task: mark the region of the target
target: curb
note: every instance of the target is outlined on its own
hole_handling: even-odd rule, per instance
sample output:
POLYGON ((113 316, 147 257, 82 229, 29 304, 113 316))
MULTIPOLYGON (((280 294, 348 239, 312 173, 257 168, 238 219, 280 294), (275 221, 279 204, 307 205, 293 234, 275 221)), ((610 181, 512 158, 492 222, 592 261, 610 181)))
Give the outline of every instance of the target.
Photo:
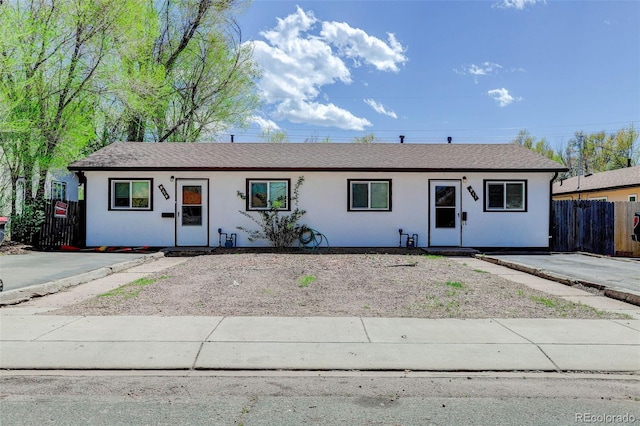
POLYGON ((592 282, 574 278, 518 263, 495 258, 485 255, 480 254, 473 257, 485 261, 503 266, 556 282, 569 286, 582 285, 586 287, 593 288, 603 292, 604 296, 638 306, 640 306, 640 294, 634 292, 626 289, 612 288, 602 284, 592 282))
POLYGON ((114 264, 108 267, 104 267, 84 273, 69 277, 45 283, 38 284, 23 288, 0 293, 0 306, 13 305, 27 301, 33 298, 40 297, 59 292, 59 291, 105 277, 112 274, 146 263, 157 258, 164 257, 164 253, 153 253, 137 259, 114 264))

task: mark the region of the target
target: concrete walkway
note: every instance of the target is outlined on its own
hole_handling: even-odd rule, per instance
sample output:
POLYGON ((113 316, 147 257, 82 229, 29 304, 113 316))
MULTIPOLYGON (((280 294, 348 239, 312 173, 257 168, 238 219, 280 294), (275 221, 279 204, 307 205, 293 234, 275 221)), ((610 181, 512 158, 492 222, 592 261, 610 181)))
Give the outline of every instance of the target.
POLYGON ((609 299, 476 259, 455 259, 477 269, 481 269, 559 296, 608 310, 629 313, 635 319, 615 320, 512 319, 466 319, 360 318, 215 317, 75 316, 45 315, 49 311, 90 297, 134 280, 147 274, 169 268, 188 259, 162 257, 57 294, 0 309, 0 369, 51 370, 66 369, 113 370, 368 370, 463 371, 590 371, 640 373, 640 307, 609 299))

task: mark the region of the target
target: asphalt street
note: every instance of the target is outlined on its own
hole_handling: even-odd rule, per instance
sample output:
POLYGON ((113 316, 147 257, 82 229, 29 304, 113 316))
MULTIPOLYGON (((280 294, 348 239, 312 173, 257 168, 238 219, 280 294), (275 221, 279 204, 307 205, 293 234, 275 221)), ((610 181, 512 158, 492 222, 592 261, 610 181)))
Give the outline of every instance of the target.
POLYGON ((346 425, 384 425, 551 425, 588 423, 603 424, 634 424, 640 420, 640 407, 637 401, 639 384, 635 376, 601 376, 577 377, 520 373, 501 376, 451 373, 429 374, 408 372, 380 373, 283 372, 228 372, 210 372, 204 376, 164 375, 111 375, 107 372, 49 376, 9 375, 1 377, 0 424, 123 425, 127 424, 182 425, 346 425))

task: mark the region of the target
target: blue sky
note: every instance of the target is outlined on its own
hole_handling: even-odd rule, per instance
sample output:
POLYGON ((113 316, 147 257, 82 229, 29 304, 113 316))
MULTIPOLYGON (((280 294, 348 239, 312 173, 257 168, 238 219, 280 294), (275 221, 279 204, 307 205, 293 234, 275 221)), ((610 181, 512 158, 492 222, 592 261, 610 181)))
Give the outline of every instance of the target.
POLYGON ((615 131, 632 124, 640 130, 640 1, 577 1, 503 0, 479 1, 290 1, 256 0, 238 17, 244 41, 253 45, 255 58, 264 72, 258 84, 263 104, 250 129, 234 131, 237 142, 259 141, 262 129, 285 130, 291 143, 328 138, 333 142, 351 142, 354 137, 372 133, 383 142, 397 142, 400 134, 406 135, 405 143, 445 142, 448 135, 460 143, 502 143, 511 141, 522 128, 538 138, 544 137, 556 148, 571 139, 575 132, 615 131))

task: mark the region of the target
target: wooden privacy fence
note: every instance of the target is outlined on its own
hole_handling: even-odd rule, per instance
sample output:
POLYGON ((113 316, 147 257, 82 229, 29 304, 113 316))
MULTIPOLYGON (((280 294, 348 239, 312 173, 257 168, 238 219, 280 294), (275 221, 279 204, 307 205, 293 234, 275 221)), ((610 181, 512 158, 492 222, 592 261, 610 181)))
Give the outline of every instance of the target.
POLYGON ((34 237, 33 245, 44 248, 58 248, 63 245, 76 246, 80 246, 83 241, 84 225, 82 225, 84 202, 77 202, 69 201, 61 202, 51 201, 46 203, 44 208, 45 220, 39 231, 34 237))
POLYGON ((633 229, 633 219, 635 212, 640 212, 640 202, 614 202, 615 207, 614 210, 615 214, 614 225, 614 236, 615 250, 614 255, 636 257, 640 257, 640 242, 632 241, 631 236, 633 229))
POLYGON ((552 250, 561 252, 581 251, 598 254, 624 256, 640 256, 640 243, 633 241, 631 237, 633 216, 636 211, 640 211, 640 203, 634 202, 610 202, 583 200, 562 200, 560 201, 553 201, 552 210, 553 229, 552 234, 552 250))

